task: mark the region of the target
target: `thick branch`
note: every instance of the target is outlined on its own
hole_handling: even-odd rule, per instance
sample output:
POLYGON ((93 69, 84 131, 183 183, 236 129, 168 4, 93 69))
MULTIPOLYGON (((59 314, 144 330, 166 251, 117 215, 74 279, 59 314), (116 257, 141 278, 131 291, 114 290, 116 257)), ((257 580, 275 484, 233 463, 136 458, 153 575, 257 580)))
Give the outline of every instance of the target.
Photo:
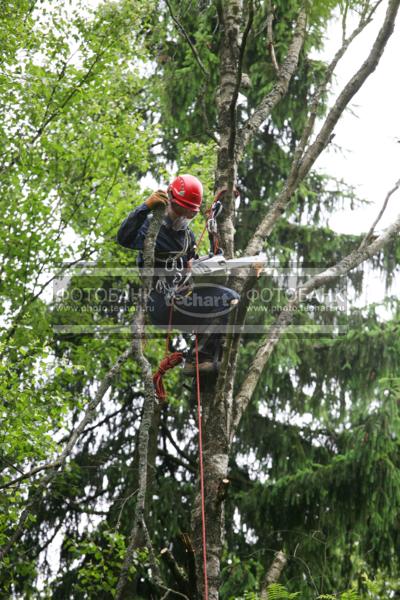
POLYGON ((268 600, 268 586, 278 581, 285 566, 287 562, 287 557, 282 551, 278 551, 275 555, 274 559, 266 575, 261 587, 261 595, 260 593, 261 600, 268 600))
POLYGON ((315 141, 303 155, 303 151, 312 131, 316 116, 317 105, 321 94, 332 75, 334 69, 351 42, 362 30, 369 21, 377 5, 372 10, 366 18, 360 24, 335 56, 327 71, 327 75, 322 90, 318 92, 311 108, 310 117, 295 155, 290 173, 283 189, 269 211, 260 224, 246 249, 244 254, 251 255, 256 254, 262 247, 265 239, 271 232, 276 222, 284 211, 300 182, 306 177, 316 160, 329 143, 334 127, 351 100, 375 69, 393 30, 395 20, 399 6, 400 0, 392 0, 389 4, 385 19, 367 59, 356 73, 345 86, 328 114, 322 127, 315 141))
POLYGON ((338 97, 334 105, 329 112, 323 126, 314 142, 307 151, 301 163, 299 171, 299 180, 302 180, 309 171, 317 158, 329 143, 330 137, 337 123, 343 112, 349 103, 362 86, 366 80, 375 70, 379 62, 388 41, 394 29, 395 21, 400 4, 400 0, 390 0, 383 25, 379 32, 369 55, 360 68, 347 84, 338 97))
POLYGON ((243 4, 238 0, 230 0, 220 4, 220 16, 222 23, 222 36, 219 53, 220 63, 220 81, 216 97, 217 103, 219 144, 215 177, 215 190, 226 189, 224 200, 224 210, 219 220, 219 230, 220 240, 226 256, 232 257, 234 249, 233 204, 233 189, 236 181, 237 165, 235 158, 235 150, 237 138, 236 124, 237 116, 237 101, 242 74, 242 63, 247 36, 251 26, 252 18, 252 3, 249 8, 249 19, 241 41, 240 29, 242 20, 243 4))
POLYGON ((231 435, 232 437, 252 397, 259 379, 273 350, 287 327, 291 323, 297 307, 303 302, 310 293, 344 275, 357 266, 380 251, 394 238, 400 233, 400 213, 395 221, 374 241, 367 246, 357 248, 335 265, 310 278, 306 283, 297 287, 294 295, 270 329, 266 337, 260 345, 256 353, 256 357, 248 369, 247 375, 235 399, 234 410, 234 424, 231 435))
MULTIPOLYGON (((250 0, 248 18, 246 26, 243 34, 239 52, 236 80, 236 85, 232 97, 230 105, 230 115, 231 127, 228 151, 229 160, 234 164, 235 156, 236 137, 237 117, 237 102, 242 79, 243 63, 244 55, 248 37, 253 23, 254 13, 253 2, 250 0)), ((228 188, 228 196, 232 194, 235 183, 232 179, 227 182, 231 185, 231 189, 228 188)))
POLYGON ((143 413, 139 431, 139 486, 132 529, 130 534, 128 546, 115 592, 115 600, 119 600, 123 597, 124 589, 127 580, 130 567, 133 561, 135 549, 139 544, 139 538, 142 537, 152 559, 153 575, 156 585, 163 585, 154 556, 153 549, 145 521, 146 496, 148 481, 148 471, 149 433, 156 404, 156 400, 151 366, 144 354, 142 344, 144 337, 144 326, 145 304, 148 291, 149 292, 152 280, 151 272, 154 265, 155 242, 161 225, 165 209, 161 207, 153 212, 153 217, 150 224, 148 234, 145 239, 143 254, 145 271, 151 273, 143 278, 143 294, 140 299, 134 324, 132 347, 133 354, 141 369, 144 385, 144 396, 143 413))
POLYGON ((299 13, 293 38, 286 57, 280 69, 279 76, 272 90, 266 95, 242 129, 240 137, 238 140, 236 158, 239 163, 245 148, 250 140, 278 103, 287 93, 290 81, 296 69, 306 30, 306 11, 303 6, 299 13))

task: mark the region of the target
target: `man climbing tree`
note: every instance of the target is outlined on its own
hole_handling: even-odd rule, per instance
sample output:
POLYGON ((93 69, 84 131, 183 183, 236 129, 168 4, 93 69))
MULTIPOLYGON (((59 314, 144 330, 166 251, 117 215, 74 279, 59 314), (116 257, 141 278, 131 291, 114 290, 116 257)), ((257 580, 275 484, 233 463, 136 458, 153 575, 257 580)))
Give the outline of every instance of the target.
MULTIPOLYGON (((368 598, 390 599, 399 588, 398 517, 400 509, 399 440, 400 304, 395 296, 380 307, 352 304, 347 312, 312 316, 302 307, 318 307, 314 292, 335 290, 334 282, 343 280, 359 303, 368 273, 385 275, 388 287, 398 268, 400 217, 396 215, 380 234, 374 231, 400 183, 381 181, 383 205, 364 233, 341 234, 329 228, 327 216, 359 201, 347 186, 314 169, 318 157, 333 143, 336 125, 390 49, 400 0, 241 1, 141 0, 103 1, 88 15, 89 1, 75 3, 5 2, 0 20, 3 57, 0 74, 0 106, 4 108, 0 187, 4 205, 1 247, 1 407, 0 596, 21 598, 234 600, 287 597, 298 592, 306 600, 321 596, 368 598), (196 381, 197 407, 186 389, 182 371, 169 371, 166 383, 169 403, 158 403, 152 378, 164 354, 164 344, 155 338, 149 345, 142 302, 121 302, 126 288, 138 299, 140 287, 148 290, 148 315, 155 325, 183 328, 187 301, 199 328, 201 312, 188 292, 191 288, 190 261, 210 249, 201 245, 201 185, 188 174, 173 179, 168 192, 157 191, 143 204, 140 182, 149 172, 158 180, 170 180, 171 172, 198 174, 209 197, 217 195, 224 208, 218 217, 219 247, 227 260, 265 253, 280 275, 253 266, 231 274, 220 284, 237 303, 234 313, 237 328, 227 332, 217 369, 196 381), (378 26, 359 66, 352 60, 352 76, 335 94, 332 86, 338 63, 373 20, 378 26), (49 304, 48 289, 65 275, 74 315, 62 311, 56 298, 49 304), (340 18, 337 52, 326 62, 319 57, 331 21, 340 18), (293 264, 311 267, 286 295, 284 276, 293 264), (121 244, 138 250, 143 279, 131 275, 131 254, 114 244, 116 231, 121 244), (90 285, 102 292, 98 301, 88 299, 90 285), (279 580, 287 589, 269 587, 279 580), (118 263, 112 283, 108 273, 118 263), (75 263, 79 275, 69 273, 75 263)), ((394 94, 395 77, 387 78, 382 98, 394 94)), ((214 357, 215 341, 202 347, 214 357)), ((376 121, 387 105, 376 105, 376 121)))
MULTIPOLYGON (((166 207, 166 212, 156 240, 154 264, 157 270, 148 299, 147 310, 152 323, 167 328, 178 327, 189 333, 203 333, 198 344, 200 362, 213 361, 217 364, 221 350, 221 334, 211 335, 213 325, 217 323, 222 326, 228 322, 229 309, 237 303, 239 296, 232 289, 219 285, 194 285, 191 279, 191 263, 193 258, 197 258, 195 236, 188 226, 199 212, 203 197, 202 183, 196 178, 190 175, 183 175, 175 178, 168 187, 167 194, 161 190, 154 193, 140 206, 133 211, 122 224, 117 235, 118 242, 125 247, 143 251, 143 246, 149 226, 149 215, 154 208, 161 205, 166 207)), ((144 267, 142 251, 140 252, 138 262, 140 268, 144 267)))

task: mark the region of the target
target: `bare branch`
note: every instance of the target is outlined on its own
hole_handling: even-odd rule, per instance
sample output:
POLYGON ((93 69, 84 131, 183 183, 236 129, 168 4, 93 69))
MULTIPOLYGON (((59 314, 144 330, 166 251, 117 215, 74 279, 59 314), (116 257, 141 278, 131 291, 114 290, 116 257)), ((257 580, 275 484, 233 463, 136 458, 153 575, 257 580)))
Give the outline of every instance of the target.
MULTIPOLYGON (((143 352, 145 303, 152 280, 152 274, 143 277, 143 294, 140 299, 134 324, 132 347, 133 354, 141 369, 144 385, 144 396, 143 413, 139 431, 139 464, 138 468, 139 478, 139 484, 133 525, 130 534, 128 546, 116 588, 115 600, 119 600, 123 597, 124 589, 128 576, 129 569, 133 561, 135 548, 139 545, 139 534, 142 534, 151 559, 154 579, 158 585, 164 586, 156 564, 153 549, 145 521, 145 514, 146 494, 148 482, 148 463, 149 433, 156 404, 156 400, 151 366, 143 352)), ((153 211, 153 218, 150 223, 149 230, 144 243, 143 253, 145 272, 152 272, 154 264, 155 242, 162 223, 162 219, 165 211, 164 206, 153 211)))
POLYGON ((163 548, 161 551, 161 557, 172 574, 179 588, 182 589, 187 590, 188 584, 188 579, 182 568, 180 566, 176 561, 174 557, 168 548, 163 548))
MULTIPOLYGON (((138 541, 139 533, 146 534, 145 519, 144 521, 148 470, 147 466, 148 456, 149 432, 156 401, 153 383, 151 366, 143 354, 142 345, 142 341, 144 337, 144 306, 139 306, 135 325, 136 325, 132 346, 134 350, 134 355, 141 368, 144 381, 145 391, 145 396, 143 408, 143 414, 140 426, 139 435, 139 486, 136 503, 134 521, 129 538, 129 542, 117 585, 115 597, 118 600, 123 597, 123 592, 128 576, 129 569, 133 561, 135 548, 139 545, 138 541)), ((146 540, 146 545, 149 549, 152 553, 152 545, 148 546, 149 540, 146 540)))
POLYGON ((343 39, 342 45, 335 54, 331 62, 327 67, 324 78, 322 82, 316 91, 312 100, 308 120, 304 128, 300 141, 295 150, 291 173, 289 177, 293 177, 297 174, 300 160, 312 134, 314 129, 318 109, 322 96, 326 93, 327 89, 337 65, 344 55, 353 41, 365 28, 372 20, 373 15, 383 0, 378 0, 368 13, 363 12, 358 25, 349 36, 347 39, 343 39))
POLYGON ((328 114, 322 127, 314 142, 309 148, 301 162, 298 178, 301 181, 309 171, 315 161, 328 144, 333 130, 342 114, 354 96, 377 67, 386 45, 394 29, 394 25, 400 3, 400 0, 390 0, 383 24, 379 32, 368 57, 360 68, 345 86, 328 114))
MULTIPOLYGON (((231 129, 228 150, 229 159, 234 163, 235 154, 236 132, 236 126, 237 118, 236 114, 237 108, 237 102, 242 78, 243 64, 243 60, 248 37, 253 23, 254 13, 253 0, 250 0, 247 24, 243 33, 242 39, 239 51, 239 55, 236 78, 236 85, 232 97, 230 105, 231 125, 231 129)), ((227 192, 232 194, 235 181, 230 181, 232 189, 227 192)))
POLYGON ((219 52, 219 66, 220 80, 216 96, 218 119, 218 133, 220 138, 215 177, 215 190, 226 189, 225 196, 224 210, 219 221, 219 232, 221 243, 224 248, 225 255, 229 257, 233 256, 234 244, 233 211, 233 189, 236 181, 237 165, 235 158, 237 135, 237 100, 242 77, 242 65, 245 46, 252 22, 252 1, 249 6, 249 17, 241 40, 241 24, 243 20, 243 3, 239 0, 230 0, 218 4, 219 14, 222 24, 222 35, 219 52))
POLYGON ((246 377, 235 399, 233 426, 231 436, 233 436, 241 418, 250 401, 262 372, 265 367, 272 352, 287 327, 291 323, 297 307, 303 302, 310 293, 341 276, 345 275, 351 270, 376 254, 400 233, 400 213, 394 222, 375 240, 366 246, 357 248, 335 265, 310 278, 306 283, 297 287, 294 295, 269 330, 267 336, 261 343, 256 353, 256 357, 248 369, 246 377))
POLYGON ((277 75, 279 78, 280 71, 278 63, 276 58, 274 45, 273 34, 273 26, 274 14, 271 0, 268 0, 268 4, 267 27, 267 44, 268 48, 271 58, 272 64, 277 75))
MULTIPOLYGON (((328 144, 335 126, 344 111, 353 97, 375 69, 378 64, 388 40, 392 34, 400 0, 390 0, 384 22, 379 32, 368 57, 361 67, 345 86, 328 114, 322 127, 315 141, 301 158, 302 151, 311 133, 316 116, 316 110, 319 98, 318 94, 313 104, 309 121, 304 131, 300 145, 296 152, 290 173, 283 189, 262 221, 256 231, 246 249, 244 254, 251 255, 256 254, 262 247, 264 240, 271 232, 276 222, 281 216, 300 182, 304 179, 319 156, 328 144)), ((366 26, 363 21, 349 38, 347 44, 338 51, 328 69, 326 82, 329 81, 336 65, 353 39, 366 26)), ((366 18, 368 20, 376 8, 376 4, 373 9, 366 18)))
POLYGON ((381 209, 378 215, 372 225, 370 229, 363 239, 358 249, 363 249, 371 240, 376 226, 380 220, 384 213, 387 207, 389 201, 392 195, 399 189, 400 185, 400 178, 394 186, 387 194, 381 209))
MULTIPOLYGON (((254 16, 253 0, 249 0, 248 15, 247 22, 242 36, 240 47, 233 47, 232 40, 235 29, 237 23, 234 17, 235 12, 231 6, 231 15, 227 15, 227 20, 230 24, 225 33, 226 39, 230 47, 229 51, 222 54, 224 59, 221 63, 222 70, 225 71, 225 76, 221 76, 221 88, 223 80, 227 83, 232 77, 230 72, 232 68, 236 69, 236 78, 229 104, 227 115, 226 127, 228 134, 227 163, 225 172, 226 178, 225 207, 220 226, 222 238, 224 243, 226 255, 231 255, 233 251, 233 228, 232 224, 233 204, 234 195, 233 192, 235 186, 237 173, 237 163, 235 159, 237 136, 237 104, 243 73, 243 61, 248 37, 252 27, 254 16)), ((225 138, 222 135, 221 140, 225 138)), ((220 107, 224 106, 223 102, 220 107)))
POLYGON ((197 50, 183 26, 174 14, 169 0, 165 0, 168 7, 171 17, 175 24, 179 32, 188 43, 196 61, 201 69, 204 75, 209 79, 209 75, 203 63, 197 50))
POLYGON ((342 20, 342 44, 344 45, 347 35, 347 22, 348 10, 349 6, 347 1, 346 0, 345 5, 342 20))
POLYGON ((261 595, 260 593, 261 600, 268 600, 268 586, 278 581, 285 566, 287 562, 287 557, 282 551, 278 551, 275 555, 274 559, 266 575, 261 587, 261 595))
POLYGON ((306 31, 306 11, 304 5, 300 10, 297 20, 296 26, 292 42, 290 46, 286 57, 281 67, 279 77, 270 93, 266 95, 242 129, 236 152, 237 161, 239 162, 246 146, 255 133, 281 99, 286 95, 289 85, 291 79, 297 66, 306 31))

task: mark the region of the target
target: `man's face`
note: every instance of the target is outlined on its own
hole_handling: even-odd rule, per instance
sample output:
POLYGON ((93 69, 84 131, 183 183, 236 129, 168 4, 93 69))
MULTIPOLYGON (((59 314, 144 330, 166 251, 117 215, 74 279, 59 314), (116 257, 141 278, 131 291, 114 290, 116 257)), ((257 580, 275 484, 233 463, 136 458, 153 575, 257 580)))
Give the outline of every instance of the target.
POLYGON ((169 208, 168 212, 169 216, 173 219, 175 219, 179 217, 184 217, 190 220, 194 218, 197 215, 196 211, 195 211, 182 207, 174 202, 170 202, 169 204, 169 208))

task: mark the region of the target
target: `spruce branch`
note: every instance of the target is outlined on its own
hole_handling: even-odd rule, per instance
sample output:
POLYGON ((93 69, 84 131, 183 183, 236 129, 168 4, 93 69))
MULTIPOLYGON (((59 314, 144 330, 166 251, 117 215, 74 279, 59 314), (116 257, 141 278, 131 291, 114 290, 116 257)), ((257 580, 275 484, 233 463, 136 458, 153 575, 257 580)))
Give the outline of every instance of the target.
POLYGON ((209 75, 205 67, 195 46, 191 41, 190 37, 181 23, 178 19, 174 14, 169 0, 165 0, 167 5, 172 19, 176 26, 179 32, 186 41, 190 48, 195 59, 206 78, 209 79, 209 75))

